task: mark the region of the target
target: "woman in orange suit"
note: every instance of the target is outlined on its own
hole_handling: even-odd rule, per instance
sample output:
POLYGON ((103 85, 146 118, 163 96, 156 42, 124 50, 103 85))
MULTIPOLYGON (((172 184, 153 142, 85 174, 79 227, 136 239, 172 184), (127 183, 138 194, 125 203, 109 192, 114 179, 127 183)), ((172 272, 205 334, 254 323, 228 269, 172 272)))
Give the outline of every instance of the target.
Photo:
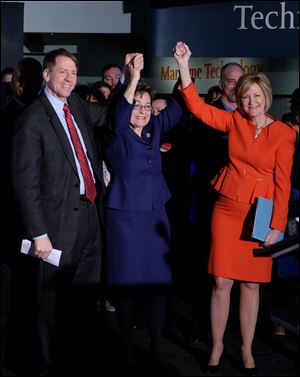
POLYGON ((240 324, 242 341, 241 348, 241 357, 245 375, 256 375, 257 371, 252 353, 252 345, 257 319, 259 304, 259 283, 271 281, 272 257, 253 257, 253 249, 261 246, 251 238, 251 222, 249 218, 253 217, 255 199, 260 196, 273 200, 274 204, 270 230, 264 242, 264 246, 269 246, 277 241, 279 233, 285 230, 287 219, 290 190, 290 176, 293 158, 295 134, 290 128, 267 113, 272 101, 272 90, 269 80, 264 73, 242 75, 236 86, 237 109, 231 113, 206 104, 198 95, 191 79, 189 68, 190 49, 184 42, 178 42, 174 49, 174 56, 180 71, 183 97, 188 108, 195 117, 214 128, 228 133, 229 162, 217 175, 212 182, 219 195, 214 207, 211 226, 211 247, 208 268, 208 273, 213 275, 215 283, 212 291, 211 304, 211 326, 213 345, 206 373, 211 374, 217 371, 224 346, 223 339, 229 313, 231 289, 235 280, 240 281, 240 324))

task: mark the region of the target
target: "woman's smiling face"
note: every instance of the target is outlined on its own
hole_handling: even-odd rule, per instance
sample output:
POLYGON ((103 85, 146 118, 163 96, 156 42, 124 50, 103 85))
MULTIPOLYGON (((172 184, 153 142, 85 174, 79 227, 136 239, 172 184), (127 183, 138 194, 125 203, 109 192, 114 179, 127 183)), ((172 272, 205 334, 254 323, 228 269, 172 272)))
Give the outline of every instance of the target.
POLYGON ((135 106, 132 112, 130 122, 132 127, 135 128, 142 128, 148 124, 150 120, 152 107, 150 94, 147 92, 143 92, 145 93, 136 93, 135 98, 134 96, 135 102, 135 106))

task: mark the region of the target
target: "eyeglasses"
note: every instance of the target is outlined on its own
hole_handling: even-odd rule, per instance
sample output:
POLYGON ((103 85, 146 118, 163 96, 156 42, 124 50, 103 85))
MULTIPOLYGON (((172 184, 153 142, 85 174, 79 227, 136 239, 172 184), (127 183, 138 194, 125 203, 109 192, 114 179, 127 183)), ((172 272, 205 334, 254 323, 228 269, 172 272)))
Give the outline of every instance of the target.
POLYGON ((142 108, 146 111, 150 111, 152 110, 152 106, 150 105, 144 105, 144 106, 140 104, 136 103, 134 106, 134 110, 141 110, 142 108))

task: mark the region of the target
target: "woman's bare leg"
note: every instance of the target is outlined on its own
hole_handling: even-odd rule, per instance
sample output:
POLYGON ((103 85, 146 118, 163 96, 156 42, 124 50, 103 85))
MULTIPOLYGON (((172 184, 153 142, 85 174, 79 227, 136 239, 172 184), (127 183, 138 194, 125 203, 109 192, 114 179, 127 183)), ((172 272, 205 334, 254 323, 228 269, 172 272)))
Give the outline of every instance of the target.
POLYGON ((254 337, 257 320, 259 305, 259 283, 240 283, 240 324, 242 340, 241 355, 245 368, 255 368, 255 363, 252 354, 252 345, 254 337))
POLYGON ((212 333, 213 345, 211 354, 210 359, 208 363, 209 366, 218 365, 224 347, 223 343, 223 339, 228 317, 230 305, 230 295, 232 286, 234 281, 233 280, 221 277, 215 277, 215 284, 212 291, 211 302, 211 329, 212 333))

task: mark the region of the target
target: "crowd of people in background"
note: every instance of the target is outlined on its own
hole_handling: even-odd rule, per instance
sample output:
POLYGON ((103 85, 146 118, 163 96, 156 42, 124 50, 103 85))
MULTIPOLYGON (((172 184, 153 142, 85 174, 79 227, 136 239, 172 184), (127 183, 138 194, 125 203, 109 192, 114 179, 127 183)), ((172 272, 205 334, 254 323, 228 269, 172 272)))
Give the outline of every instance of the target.
POLYGON ((5 197, 11 204, 5 215, 5 238, 1 253, 1 364, 22 373, 33 365, 38 376, 58 376, 69 374, 89 376, 88 361, 94 342, 93 328, 96 322, 97 307, 102 304, 107 311, 116 312, 122 336, 122 362, 127 368, 135 364, 132 335, 137 309, 146 321, 150 336, 150 348, 154 364, 163 365, 162 337, 173 330, 173 297, 177 294, 186 298, 193 308, 193 324, 189 336, 191 342, 212 341, 212 349, 205 371, 209 376, 219 370, 224 347, 223 339, 229 314, 231 289, 236 280, 240 286, 241 361, 246 375, 257 375, 257 368, 252 352, 252 347, 259 310, 259 284, 271 281, 272 257, 254 258, 253 248, 266 247, 276 242, 280 231, 285 231, 288 217, 299 216, 299 88, 292 93, 291 112, 278 121, 268 113, 272 100, 272 87, 265 73, 245 74, 242 66, 233 61, 222 67, 219 83, 209 89, 203 100, 196 91, 188 64, 191 52, 187 44, 178 42, 174 49, 174 57, 181 73, 172 93, 157 93, 143 81, 144 56, 140 53, 127 53, 123 64, 110 64, 103 67, 99 81, 88 85, 76 84, 79 63, 74 55, 63 49, 54 50, 47 54, 42 65, 34 58, 24 58, 13 68, 6 68, 1 73, 1 110, 5 144, 1 166, 5 176, 5 197), (249 237, 257 196, 263 196, 274 201, 271 229, 263 245, 249 237), (43 261, 49 256, 53 248, 63 250, 59 267, 43 261), (32 241, 35 259, 19 253, 23 238, 32 241))

